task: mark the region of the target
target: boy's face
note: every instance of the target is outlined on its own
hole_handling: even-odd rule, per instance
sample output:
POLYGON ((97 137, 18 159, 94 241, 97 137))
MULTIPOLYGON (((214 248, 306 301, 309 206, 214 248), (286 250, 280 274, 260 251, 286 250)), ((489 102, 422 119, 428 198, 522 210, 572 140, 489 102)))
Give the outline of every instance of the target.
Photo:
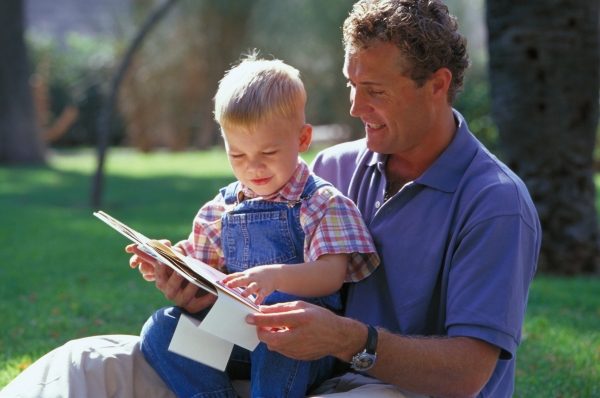
POLYGON ((235 126, 223 130, 224 141, 230 164, 237 179, 260 196, 268 196, 278 191, 289 181, 297 166, 298 154, 307 150, 310 144, 312 133, 312 126, 308 124, 301 124, 279 117, 275 117, 260 123, 253 129, 235 126))

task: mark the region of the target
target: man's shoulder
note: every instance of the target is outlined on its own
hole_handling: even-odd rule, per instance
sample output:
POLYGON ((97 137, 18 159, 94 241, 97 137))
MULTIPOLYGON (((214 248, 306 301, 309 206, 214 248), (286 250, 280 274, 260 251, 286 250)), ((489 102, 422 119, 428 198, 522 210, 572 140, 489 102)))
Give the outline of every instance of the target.
POLYGON ((368 151, 366 147, 366 141, 364 138, 356 140, 340 143, 324 149, 318 153, 313 164, 331 162, 355 162, 363 155, 368 151))
POLYGON ((359 140, 338 144, 323 150, 316 156, 311 166, 314 173, 333 184, 338 190, 347 195, 349 184, 359 164, 370 152, 367 150, 365 140, 359 140))
POLYGON ((466 201, 473 205, 478 204, 483 213, 490 217, 496 214, 511 215, 509 214, 519 215, 534 228, 538 218, 535 206, 526 185, 520 177, 504 163, 489 152, 485 150, 479 151, 467 172, 465 181, 462 185, 462 193, 466 201))

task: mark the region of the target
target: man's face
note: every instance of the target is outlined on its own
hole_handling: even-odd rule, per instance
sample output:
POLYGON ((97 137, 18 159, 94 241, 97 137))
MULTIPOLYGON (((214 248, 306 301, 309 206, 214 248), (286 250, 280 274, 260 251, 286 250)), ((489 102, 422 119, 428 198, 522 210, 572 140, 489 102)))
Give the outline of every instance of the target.
POLYGON ((231 127, 223 130, 225 145, 231 167, 237 179, 259 196, 269 196, 281 189, 289 181, 297 166, 298 154, 308 149, 310 142, 312 130, 311 125, 291 122, 283 118, 273 118, 260 123, 250 130, 244 127, 231 127))
POLYGON ((348 80, 351 105, 350 114, 361 119, 365 127, 367 146, 373 151, 385 154, 406 154, 419 149, 431 130, 431 121, 435 115, 432 109, 427 82, 421 87, 402 73, 402 57, 399 49, 393 43, 377 42, 368 47, 354 50, 346 53, 343 73, 348 80))

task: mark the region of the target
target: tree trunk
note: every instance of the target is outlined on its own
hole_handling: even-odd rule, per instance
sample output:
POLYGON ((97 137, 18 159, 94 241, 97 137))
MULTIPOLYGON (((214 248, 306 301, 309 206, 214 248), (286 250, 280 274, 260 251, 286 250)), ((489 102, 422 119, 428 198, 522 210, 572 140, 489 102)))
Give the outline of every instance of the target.
POLYGON ((165 0, 164 2, 153 9, 129 45, 111 81, 110 91, 105 103, 101 110, 98 122, 97 166, 95 174, 92 181, 91 194, 90 200, 92 208, 97 208, 101 206, 102 200, 104 176, 104 167, 106 155, 108 148, 109 136, 112 125, 113 113, 115 107, 120 86, 128 68, 133 60, 133 56, 143 43, 145 39, 150 32, 156 25, 168 12, 178 0, 165 0))
POLYGON ((581 0, 519 1, 501 0, 487 0, 486 12, 488 31, 489 64, 493 117, 498 127, 503 157, 507 164, 524 179, 531 193, 540 216, 543 230, 542 252, 540 257, 539 270, 567 274, 598 271, 599 255, 593 164, 593 154, 599 113, 598 104, 599 82, 599 1, 581 0))
MULTIPOLYGON (((206 94, 198 105, 201 126, 200 133, 195 140, 195 146, 202 149, 209 148, 222 142, 217 124, 213 118, 214 103, 213 98, 217 90, 218 84, 224 74, 241 56, 243 51, 248 51, 248 47, 243 47, 243 39, 248 33, 248 20, 254 6, 254 1, 221 0, 217 1, 205 1, 201 10, 201 21, 206 40, 204 44, 203 55, 208 62, 205 62, 205 70, 204 79, 207 83, 206 94)), ((261 56, 268 57, 266 53, 261 56)))
POLYGON ((1 0, 0 5, 0 147, 0 164, 39 164, 44 163, 44 145, 38 132, 35 120, 35 113, 30 85, 29 86, 30 71, 24 39, 24 5, 22 0, 1 0))

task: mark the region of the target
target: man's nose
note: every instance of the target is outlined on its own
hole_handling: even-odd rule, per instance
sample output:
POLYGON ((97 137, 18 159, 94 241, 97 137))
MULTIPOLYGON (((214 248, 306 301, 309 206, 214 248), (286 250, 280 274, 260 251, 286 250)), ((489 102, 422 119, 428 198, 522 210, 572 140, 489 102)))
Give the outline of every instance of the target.
POLYGON ((369 111, 371 108, 363 94, 357 91, 358 90, 353 90, 350 97, 350 115, 354 117, 359 117, 369 111))

